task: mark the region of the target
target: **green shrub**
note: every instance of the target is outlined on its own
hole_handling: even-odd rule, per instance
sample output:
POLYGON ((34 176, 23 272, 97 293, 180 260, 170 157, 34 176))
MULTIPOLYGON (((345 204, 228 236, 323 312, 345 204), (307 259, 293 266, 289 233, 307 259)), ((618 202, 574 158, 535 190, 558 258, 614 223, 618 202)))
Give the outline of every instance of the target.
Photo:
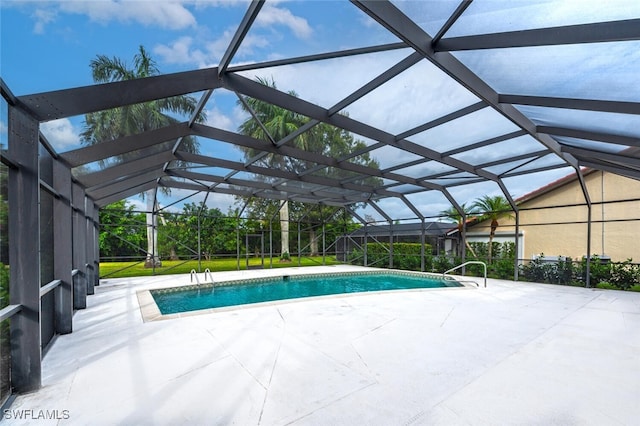
POLYGON ((0 262, 0 308, 6 307, 9 303, 9 269, 7 266, 0 262))
POLYGON ((559 256, 557 261, 545 261, 543 253, 525 265, 521 266, 522 277, 528 281, 546 283, 568 285, 572 284, 575 280, 575 275, 576 271, 573 262, 572 258, 568 257, 559 256))
POLYGON ((628 289, 631 291, 636 292, 640 292, 640 284, 637 284, 632 286, 628 289))
MULTIPOLYGON (((421 244, 417 243, 393 243, 393 267, 398 269, 409 270, 421 270, 421 244)), ((390 245, 387 243, 367 243, 367 262, 368 266, 387 268, 389 264, 390 245)), ((363 250, 358 249, 351 252, 349 256, 349 262, 356 264, 363 265, 364 261, 364 255, 363 250)), ((428 269, 428 264, 431 260, 432 247, 428 244, 424 244, 425 262, 425 269, 428 269)))
POLYGON ((626 260, 626 261, 618 263, 612 263, 610 269, 610 275, 609 282, 621 289, 626 290, 630 289, 634 284, 640 284, 639 266, 631 263, 631 259, 626 260))
POLYGON ((435 272, 442 273, 460 264, 461 262, 459 258, 452 258, 441 254, 441 255, 433 257, 431 266, 430 271, 435 272))
POLYGON ((620 288, 619 288, 613 284, 606 282, 602 281, 604 282, 599 282, 596 286, 596 288, 603 289, 620 290, 620 288))

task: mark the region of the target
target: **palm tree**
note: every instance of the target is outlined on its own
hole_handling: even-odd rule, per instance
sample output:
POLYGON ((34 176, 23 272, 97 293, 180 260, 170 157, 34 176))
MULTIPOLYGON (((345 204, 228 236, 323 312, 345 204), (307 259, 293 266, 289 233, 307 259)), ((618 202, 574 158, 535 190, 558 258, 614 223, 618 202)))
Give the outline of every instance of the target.
MULTIPOLYGON (((256 139, 268 140, 272 138, 276 142, 295 131, 306 122, 307 118, 299 114, 254 98, 245 98, 246 103, 238 102, 245 111, 251 110, 262 124, 264 128, 252 117, 249 118, 239 126, 239 131, 243 134, 250 136, 256 139)), ((281 256, 289 253, 289 204, 286 199, 279 211, 281 230, 281 256)), ((258 160, 257 164, 267 167, 285 170, 291 170, 296 168, 291 159, 280 155, 269 154, 258 160)), ((297 137, 292 144, 305 148, 308 144, 307 139, 310 134, 306 133, 297 137)), ((247 159, 251 158, 262 152, 251 148, 241 148, 247 159)), ((257 81, 262 84, 275 89, 275 81, 258 77, 257 81)), ((292 90, 288 95, 297 96, 292 90)))
POLYGON ((492 244, 496 230, 499 225, 498 219, 505 217, 511 217, 512 208, 508 201, 502 196, 492 196, 486 195, 476 200, 472 205, 472 208, 477 210, 481 215, 479 220, 491 220, 489 241, 488 250, 489 263, 492 263, 492 244))
MULTIPOLYGON (((463 220, 464 220, 463 216, 460 213, 454 206, 450 206, 449 208, 440 212, 441 215, 449 219, 450 219, 456 223, 459 234, 462 239, 462 232, 464 224, 463 220)), ((471 212, 471 208, 470 208, 464 203, 459 207, 461 207, 467 218, 471 212)), ((473 256, 477 257, 474 251, 468 242, 465 237, 464 243, 473 256)))
MULTIPOLYGON (((122 137, 161 128, 179 121, 169 114, 192 116, 197 109, 197 101, 189 96, 178 96, 101 111, 85 115, 85 128, 81 135, 82 144, 92 145, 111 141, 122 137)), ((149 55, 142 45, 133 59, 133 67, 129 67, 124 61, 116 57, 110 58, 101 54, 90 62, 93 79, 96 83, 104 83, 136 79, 160 75, 159 70, 155 62, 149 55)), ((161 266, 157 252, 157 233, 153 231, 157 228, 156 206, 154 202, 154 189, 142 195, 147 201, 147 257, 146 266, 161 266)), ((198 151, 198 140, 191 136, 182 138, 180 146, 182 150, 194 153, 198 151)), ((122 163, 133 155, 145 154, 139 152, 135 154, 125 154, 113 159, 110 163, 122 163)), ((166 148, 165 144, 145 149, 146 155, 166 148)), ((202 122, 206 120, 206 115, 199 111, 195 121, 202 122)), ((109 162, 105 161, 102 166, 106 166, 109 162)), ((167 143, 173 144, 174 140, 167 143)))

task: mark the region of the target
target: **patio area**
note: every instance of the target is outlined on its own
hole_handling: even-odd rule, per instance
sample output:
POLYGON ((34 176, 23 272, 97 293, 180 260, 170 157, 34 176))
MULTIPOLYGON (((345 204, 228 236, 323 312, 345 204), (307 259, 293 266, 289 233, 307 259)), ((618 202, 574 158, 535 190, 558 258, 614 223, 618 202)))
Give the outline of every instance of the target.
MULTIPOLYGON (((142 289, 189 284, 189 276, 172 276, 103 280, 87 303, 87 309, 75 312, 72 334, 58 336, 43 360, 43 386, 39 391, 18 396, 4 417, 5 425, 31 424, 32 419, 16 419, 20 415, 36 416, 41 409, 65 418, 42 420, 38 424, 86 424, 331 425, 354 424, 380 425, 411 424, 556 424, 633 425, 640 419, 640 293, 610 291, 489 279, 487 288, 451 288, 324 297, 143 323, 136 293, 142 289)), ((283 274, 282 270, 215 273, 215 280, 283 274)), ((358 270, 352 266, 292 268, 287 273, 358 270)))

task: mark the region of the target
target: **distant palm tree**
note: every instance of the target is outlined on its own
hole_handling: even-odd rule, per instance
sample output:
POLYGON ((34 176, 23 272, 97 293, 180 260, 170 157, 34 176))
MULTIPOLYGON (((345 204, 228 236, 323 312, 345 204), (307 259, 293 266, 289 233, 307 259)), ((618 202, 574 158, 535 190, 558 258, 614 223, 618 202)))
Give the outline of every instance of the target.
POLYGON ((505 217, 511 217, 512 208, 508 201, 502 196, 492 196, 486 195, 476 200, 472 205, 472 208, 476 210, 480 215, 479 220, 491 220, 488 250, 489 263, 492 263, 492 243, 497 229, 499 225, 498 219, 505 217))
MULTIPOLYGON (((457 224, 457 228, 461 239, 463 239, 463 242, 474 257, 477 257, 474 251, 465 238, 463 238, 463 234, 462 232, 464 224, 463 217, 460 213, 454 206, 450 206, 449 208, 440 212, 441 215, 453 221, 457 224)), ((464 203, 460 206, 467 217, 471 214, 471 208, 464 203)))
MULTIPOLYGON (((239 126, 239 131, 243 134, 250 136, 256 139, 267 140, 271 138, 276 142, 295 131, 306 122, 308 118, 291 111, 254 98, 245 98, 246 106, 243 102, 239 105, 248 112, 248 106, 264 126, 264 128, 251 116, 239 126)), ((289 202, 285 201, 279 211, 281 230, 281 256, 289 253, 289 202)), ((291 170, 297 168, 290 162, 295 161, 284 156, 271 154, 264 157, 256 163, 266 167, 284 170, 291 170)), ((293 145, 304 148, 308 145, 307 140, 309 132, 299 136, 293 141, 293 145)), ((242 148, 247 159, 259 154, 263 151, 250 148, 242 148)), ((258 77, 256 80, 260 83, 271 88, 276 88, 275 81, 258 77)), ((289 95, 298 96, 292 90, 289 95)))
MULTIPOLYGON (((164 127, 179 121, 169 114, 190 116, 196 111, 197 101, 189 96, 176 96, 168 98, 101 111, 85 115, 85 128, 81 135, 81 141, 87 145, 91 145, 108 142, 122 137, 164 127)), ((137 79, 159 75, 160 73, 155 62, 141 45, 138 52, 133 59, 133 67, 129 67, 125 62, 116 57, 110 58, 101 54, 90 62, 94 82, 102 83, 137 79)), ((159 266, 160 262, 157 253, 157 233, 153 232, 157 225, 154 202, 154 189, 142 195, 147 200, 147 257, 146 266, 159 266)), ((198 151, 198 140, 190 135, 182 139, 180 146, 181 150, 194 153, 198 151)), ((112 159, 111 163, 120 163, 126 161, 131 155, 125 155, 112 159)), ((206 121, 206 115, 200 111, 195 120, 201 122, 206 121)), ((163 145, 150 148, 147 152, 156 152, 167 147, 163 145)), ((103 166, 109 163, 103 161, 103 166)))

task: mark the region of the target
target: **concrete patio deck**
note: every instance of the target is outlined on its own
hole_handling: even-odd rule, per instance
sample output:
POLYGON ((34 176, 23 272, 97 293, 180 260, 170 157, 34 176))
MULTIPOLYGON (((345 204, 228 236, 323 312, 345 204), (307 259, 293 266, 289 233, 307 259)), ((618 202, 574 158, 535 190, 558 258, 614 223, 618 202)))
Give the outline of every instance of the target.
MULTIPOLYGON (((43 389, 16 398, 3 424, 172 425, 344 425, 458 425, 507 424, 574 425, 636 425, 640 423, 640 293, 599 290, 496 280, 489 280, 488 288, 454 288, 327 297, 143 323, 135 292, 142 289, 189 283, 189 276, 160 277, 104 280, 88 300, 88 307, 74 315, 74 333, 58 337, 43 360, 43 389), (33 421, 13 418, 28 411, 53 410, 66 419, 33 421)), ((282 274, 282 270, 216 273, 216 279, 282 274)), ((357 267, 300 268, 306 272, 353 270, 357 267)))

